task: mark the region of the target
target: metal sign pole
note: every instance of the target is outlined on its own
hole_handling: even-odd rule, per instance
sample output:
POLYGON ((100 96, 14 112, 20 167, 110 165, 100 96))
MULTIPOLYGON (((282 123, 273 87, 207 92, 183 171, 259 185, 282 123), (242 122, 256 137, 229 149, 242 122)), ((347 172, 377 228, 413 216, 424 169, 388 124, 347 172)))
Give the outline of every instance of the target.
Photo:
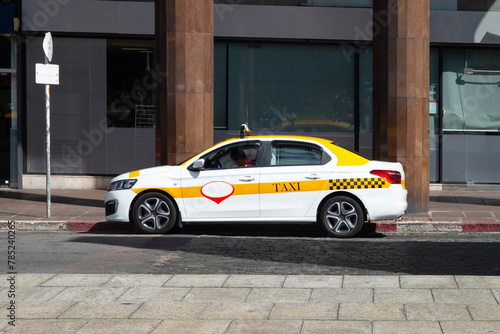
MULTIPOLYGON (((47 201, 46 214, 47 218, 51 218, 51 183, 50 177, 51 169, 50 146, 50 84, 46 83, 45 87, 46 99, 46 189, 47 201)), ((44 62, 49 65, 52 60, 53 54, 53 42, 51 33, 47 32, 43 41, 43 49, 46 57, 44 62)))
POLYGON ((45 84, 46 110, 46 193, 47 197, 46 214, 47 218, 51 218, 51 182, 50 178, 51 168, 50 145, 50 84, 59 85, 59 66, 50 64, 53 54, 53 42, 51 33, 47 32, 43 41, 43 49, 46 57, 45 60, 45 64, 35 64, 36 73, 35 80, 36 84, 45 84))
POLYGON ((47 195, 46 214, 47 218, 51 218, 51 192, 50 173, 51 169, 50 156, 50 85, 45 85, 46 109, 46 197, 47 195))

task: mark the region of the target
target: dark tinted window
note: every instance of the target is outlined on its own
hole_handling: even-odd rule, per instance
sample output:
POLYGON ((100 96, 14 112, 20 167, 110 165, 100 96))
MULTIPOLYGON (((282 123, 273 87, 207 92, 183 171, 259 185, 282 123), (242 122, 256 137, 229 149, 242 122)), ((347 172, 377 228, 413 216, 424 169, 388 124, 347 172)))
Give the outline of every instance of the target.
POLYGON ((320 146, 310 144, 278 142, 274 142, 272 145, 272 153, 270 165, 273 166, 283 166, 306 165, 320 165, 325 163, 330 160, 330 157, 324 153, 320 146))

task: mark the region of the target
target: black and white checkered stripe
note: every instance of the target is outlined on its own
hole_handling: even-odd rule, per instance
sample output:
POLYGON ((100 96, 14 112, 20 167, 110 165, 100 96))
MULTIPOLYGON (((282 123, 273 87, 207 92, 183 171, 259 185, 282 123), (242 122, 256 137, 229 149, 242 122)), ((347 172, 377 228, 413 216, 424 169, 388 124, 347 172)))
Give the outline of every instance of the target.
POLYGON ((351 189, 371 189, 382 188, 386 185, 386 181, 380 178, 352 178, 348 179, 329 179, 330 186, 330 190, 351 189))

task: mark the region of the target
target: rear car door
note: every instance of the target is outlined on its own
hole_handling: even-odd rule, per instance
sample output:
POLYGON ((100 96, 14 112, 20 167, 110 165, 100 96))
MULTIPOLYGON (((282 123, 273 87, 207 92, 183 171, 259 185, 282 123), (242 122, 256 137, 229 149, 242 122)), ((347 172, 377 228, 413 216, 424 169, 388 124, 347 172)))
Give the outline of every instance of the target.
POLYGON ((292 218, 305 217, 311 206, 316 200, 327 183, 333 171, 334 163, 331 156, 326 153, 320 145, 309 142, 281 140, 271 141, 271 158, 269 166, 262 168, 261 174, 260 199, 261 217, 267 217, 292 218))

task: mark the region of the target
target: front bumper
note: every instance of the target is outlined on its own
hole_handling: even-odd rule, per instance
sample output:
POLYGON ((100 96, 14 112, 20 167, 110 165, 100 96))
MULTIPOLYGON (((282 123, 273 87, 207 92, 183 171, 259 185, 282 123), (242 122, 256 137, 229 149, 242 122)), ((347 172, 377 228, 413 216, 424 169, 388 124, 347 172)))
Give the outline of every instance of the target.
POLYGON ((108 191, 105 196, 105 219, 107 220, 114 221, 129 222, 129 215, 131 207, 132 202, 136 195, 132 190, 128 189, 129 190, 124 190, 108 191))

